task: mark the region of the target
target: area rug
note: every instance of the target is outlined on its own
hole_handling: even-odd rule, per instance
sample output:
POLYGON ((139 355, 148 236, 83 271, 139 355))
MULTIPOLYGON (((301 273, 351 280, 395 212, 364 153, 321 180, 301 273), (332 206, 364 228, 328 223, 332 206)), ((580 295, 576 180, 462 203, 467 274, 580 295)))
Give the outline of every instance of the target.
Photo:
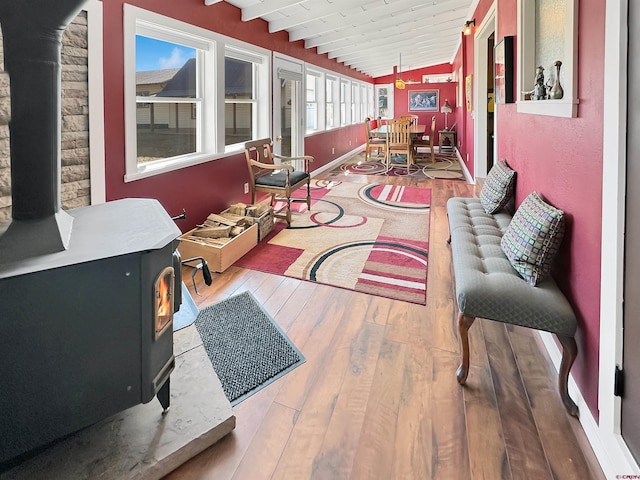
POLYGON ((235 405, 306 361, 302 354, 275 322, 264 310, 249 291, 237 295, 203 308, 195 321, 195 326, 201 337, 206 351, 214 369, 220 380, 224 391, 231 404, 235 405))
POLYGON ((349 182, 315 181, 311 211, 306 211, 306 204, 295 204, 302 211, 293 214, 292 226, 287 229, 285 222, 277 222, 272 232, 246 255, 236 262, 238 266, 335 286, 379 296, 426 305, 426 290, 431 189, 375 184, 363 185, 349 182))
POLYGON ((407 173, 406 164, 404 159, 400 162, 391 165, 389 170, 381 158, 370 156, 368 161, 365 161, 365 154, 362 152, 348 159, 329 173, 329 177, 338 177, 342 175, 367 175, 390 176, 394 177, 399 176, 407 176, 418 178, 440 179, 453 180, 465 180, 464 173, 456 155, 444 153, 436 153, 434 164, 427 160, 421 160, 416 164, 412 165, 408 174, 407 173))

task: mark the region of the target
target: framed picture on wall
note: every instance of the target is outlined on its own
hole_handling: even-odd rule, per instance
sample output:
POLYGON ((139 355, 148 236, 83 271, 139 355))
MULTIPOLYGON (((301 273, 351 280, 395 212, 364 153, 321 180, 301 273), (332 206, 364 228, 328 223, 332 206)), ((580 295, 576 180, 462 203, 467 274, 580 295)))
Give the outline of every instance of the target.
POLYGON ((408 92, 408 111, 438 111, 439 101, 439 90, 413 90, 408 92))
POLYGON ((513 62, 514 58, 513 51, 513 36, 505 36, 502 41, 497 44, 494 48, 494 82, 495 104, 513 103, 514 99, 514 67, 513 62))

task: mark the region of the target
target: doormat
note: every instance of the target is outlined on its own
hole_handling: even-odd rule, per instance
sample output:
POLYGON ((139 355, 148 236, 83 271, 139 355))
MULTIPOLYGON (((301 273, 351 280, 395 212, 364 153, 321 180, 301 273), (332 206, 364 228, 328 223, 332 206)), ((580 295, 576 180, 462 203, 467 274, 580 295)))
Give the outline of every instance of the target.
POLYGON ((233 406, 305 362, 305 358, 281 329, 256 300, 250 292, 244 292, 201 309, 195 324, 212 365, 220 380, 226 396, 233 406))
POLYGON ((285 222, 277 222, 272 232, 254 248, 236 262, 237 266, 339 287, 370 294, 425 305, 426 299, 427 272, 431 190, 426 188, 373 184, 364 185, 354 183, 315 180, 313 190, 311 211, 306 211, 306 204, 295 203, 295 208, 303 210, 293 214, 291 226, 287 229, 285 222))

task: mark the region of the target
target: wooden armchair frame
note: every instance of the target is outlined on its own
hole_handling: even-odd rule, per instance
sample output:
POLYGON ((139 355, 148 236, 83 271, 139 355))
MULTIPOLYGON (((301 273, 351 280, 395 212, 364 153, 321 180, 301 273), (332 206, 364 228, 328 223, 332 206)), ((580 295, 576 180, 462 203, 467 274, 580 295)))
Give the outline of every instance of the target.
POLYGON ((245 143, 245 155, 249 172, 252 201, 253 205, 256 201, 256 192, 263 192, 271 195, 271 203, 273 207, 277 200, 284 203, 283 207, 274 212, 275 217, 285 219, 289 227, 291 223, 291 201, 306 201, 307 209, 311 208, 309 163, 315 159, 311 156, 287 157, 278 155, 273 153, 273 143, 270 137, 245 143), (307 189, 306 199, 292 199, 291 194, 306 183, 307 189), (297 170, 290 164, 294 162, 301 162, 304 170, 297 170))
MULTIPOLYGON (((386 139, 372 136, 371 131, 371 119, 367 118, 365 121, 366 145, 365 150, 365 161, 368 161, 372 150, 376 150, 376 153, 379 157, 381 150, 384 156, 385 155, 386 143, 386 139)), ((378 128, 380 125, 381 120, 378 120, 378 128)))

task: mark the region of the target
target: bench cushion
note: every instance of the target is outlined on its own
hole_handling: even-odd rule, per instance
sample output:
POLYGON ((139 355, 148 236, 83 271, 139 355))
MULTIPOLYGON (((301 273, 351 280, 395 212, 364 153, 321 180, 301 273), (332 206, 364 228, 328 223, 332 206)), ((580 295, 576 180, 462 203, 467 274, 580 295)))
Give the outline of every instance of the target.
POLYGON ((552 277, 548 277, 536 286, 529 285, 514 269, 504 254, 500 245, 501 236, 497 234, 485 233, 478 234, 472 227, 460 227, 451 233, 451 246, 455 277, 456 297, 459 309, 464 315, 489 319, 570 336, 575 334, 577 321, 569 302, 559 289, 552 277))

